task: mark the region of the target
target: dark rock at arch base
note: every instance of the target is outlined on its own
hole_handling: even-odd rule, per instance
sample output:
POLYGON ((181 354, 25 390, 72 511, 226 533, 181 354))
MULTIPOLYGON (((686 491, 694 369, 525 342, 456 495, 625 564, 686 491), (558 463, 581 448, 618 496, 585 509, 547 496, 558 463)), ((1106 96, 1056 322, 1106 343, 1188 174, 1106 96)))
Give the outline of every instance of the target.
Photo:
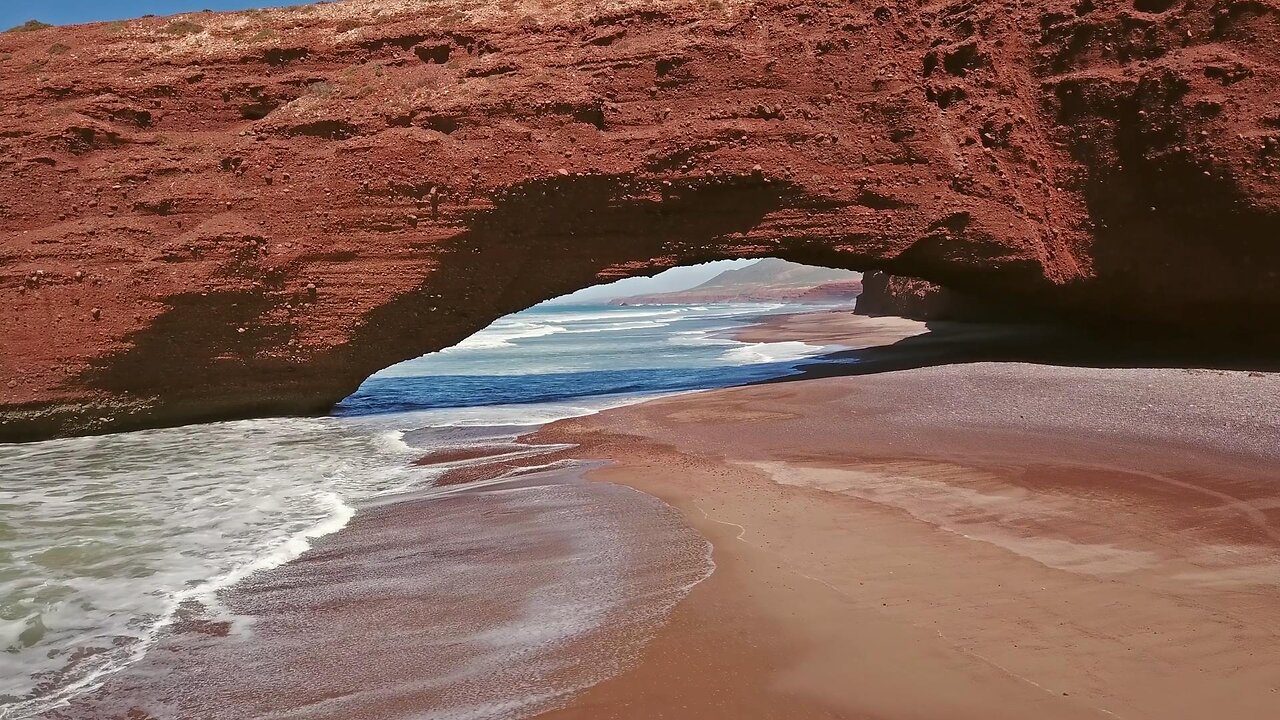
POLYGON ((1045 318, 1038 309, 1023 307, 1011 302, 1004 302, 999 298, 985 297, 954 290, 924 279, 892 275, 881 270, 864 273, 861 293, 857 299, 855 314, 870 316, 889 315, 924 321, 1007 322, 1058 322, 1058 318, 1045 318))

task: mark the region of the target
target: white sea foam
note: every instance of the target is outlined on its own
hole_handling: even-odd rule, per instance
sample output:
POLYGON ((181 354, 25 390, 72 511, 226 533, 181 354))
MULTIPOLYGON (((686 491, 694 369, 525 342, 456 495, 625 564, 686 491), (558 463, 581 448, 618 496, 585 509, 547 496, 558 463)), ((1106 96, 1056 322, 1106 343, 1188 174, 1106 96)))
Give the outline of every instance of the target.
POLYGON ((414 449, 404 441, 406 430, 390 430, 377 436, 378 443, 385 448, 393 452, 408 452, 414 449))
POLYGON ((753 364, 777 362, 801 359, 818 355, 824 351, 823 347, 796 341, 789 342, 753 343, 727 350, 720 356, 725 362, 737 364, 753 364))
POLYGON ((0 587, 0 600, 18 618, 0 657, 0 718, 19 718, 38 713, 96 685, 106 675, 142 657, 184 601, 216 605, 217 592, 258 571, 275 567, 304 553, 315 539, 343 528, 355 511, 346 498, 358 498, 404 482, 413 448, 328 420, 281 419, 227 423, 0 447, 0 468, 14 513, 4 521, 14 535, 3 542, 9 558, 0 587), (39 689, 55 677, 57 691, 39 689))
POLYGON ((540 322, 509 321, 504 319, 496 322, 484 330, 469 337, 456 345, 446 349, 441 352, 453 352, 473 350, 488 350, 510 346, 517 340, 541 337, 565 331, 564 327, 555 324, 540 322))
POLYGON ((175 593, 174 598, 178 604, 187 600, 196 600, 209 609, 219 609, 217 594, 220 590, 228 588, 255 573, 271 569, 297 558, 310 549, 314 540, 341 530, 355 514, 355 509, 333 492, 316 493, 318 501, 327 508, 328 514, 311 527, 267 545, 261 554, 223 574, 213 578, 191 589, 175 593))
POLYGON ((0 598, 24 615, 0 625, 0 641, 11 651, 0 656, 0 719, 12 720, 38 714, 100 684, 111 673, 141 659, 184 602, 196 601, 219 613, 218 593, 251 575, 284 564, 306 552, 317 539, 342 529, 354 515, 356 505, 430 484, 441 469, 410 465, 431 445, 410 445, 403 427, 451 428, 514 425, 526 428, 636 402, 652 396, 618 395, 544 404, 455 408, 361 418, 255 420, 0 447, 0 476, 7 478, 0 500, 19 509, 13 516, 35 522, 29 530, 19 523, 20 547, 9 546, 20 574, 0 583, 0 598), (47 550, 94 542, 115 544, 94 567, 45 568, 32 558, 47 550), (118 556, 134 563, 148 581, 140 584, 130 576, 91 578, 118 556), (36 674, 63 676, 59 690, 33 694, 36 674), (38 625, 46 628, 40 641, 23 648, 19 637, 38 625), (42 603, 39 597, 50 589, 69 596, 60 602, 42 603), (102 652, 76 661, 77 651, 95 647, 102 652), (118 518, 119 526, 104 523, 105 518, 118 518))
POLYGON ((685 331, 674 333, 666 339, 666 343, 672 345, 692 347, 722 346, 727 347, 741 347, 747 344, 727 338, 718 337, 711 331, 685 331))
POLYGON ((223 611, 217 600, 217 593, 257 572, 269 570, 297 558, 310 549, 313 540, 341 530, 354 515, 354 509, 332 493, 323 493, 324 500, 331 506, 331 513, 313 526, 295 534, 268 544, 262 554, 194 587, 166 593, 166 609, 143 632, 139 633, 122 656, 108 658, 85 671, 82 675, 48 695, 0 707, 0 719, 28 717, 64 705, 77 695, 98 688, 108 675, 142 659, 165 629, 172 624, 180 607, 188 601, 200 602, 209 612, 222 612, 224 618, 236 619, 223 611))
POLYGON ((517 425, 533 427, 563 419, 591 415, 610 408, 619 407, 666 395, 672 393, 652 393, 638 394, 630 393, 576 398, 569 400, 529 404, 498 405, 432 409, 364 418, 350 418, 348 422, 375 427, 392 424, 402 427, 478 427, 517 425))
MULTIPOLYGON (((554 546, 566 548, 548 558, 528 557, 512 567, 494 569, 520 588, 518 609, 500 623, 477 627, 473 633, 455 640, 467 648, 468 663, 451 674, 449 684, 440 688, 422 717, 453 718, 483 717, 516 720, 548 709, 561 700, 623 670, 674 605, 714 570, 710 544, 683 525, 673 510, 651 496, 621 486, 565 484, 564 473, 542 474, 547 483, 537 483, 538 472, 516 484, 495 484, 470 497, 481 506, 536 513, 522 521, 517 518, 505 541, 525 546, 554 538, 554 546), (560 523, 546 523, 547 516, 564 517, 560 523)), ((448 578, 451 586, 470 589, 478 578, 470 571, 448 578)), ((483 527, 459 534, 488 544, 483 527)), ((480 581, 487 592, 490 579, 480 581)))
POLYGON ((557 312, 553 314, 539 315, 543 319, 559 323, 575 323, 594 322, 602 320, 614 321, 639 318, 673 317, 690 313, 690 308, 683 306, 626 306, 595 310, 588 310, 580 312, 557 312))
POLYGON ((720 347, 727 348, 719 354, 719 361, 726 364, 739 365, 760 364, 802 359, 819 355, 832 349, 832 346, 819 346, 797 341, 767 342, 748 343, 719 336, 725 329, 674 332, 664 340, 669 345, 695 347, 720 347))
POLYGON ((591 334, 624 330, 647 329, 665 327, 677 322, 679 318, 672 318, 661 320, 644 320, 613 323, 590 327, 570 329, 564 331, 571 334, 591 334))
MULTIPOLYGON (((0 501, 10 508, 0 525, 0 548, 9 558, 0 575, 0 605, 7 609, 0 632, 0 716, 6 720, 30 716, 100 683, 109 673, 141 658, 185 602, 200 602, 217 611, 219 592, 259 571, 274 568, 306 552, 316 540, 345 526, 358 508, 402 492, 428 487, 442 470, 410 464, 433 446, 430 429, 512 426, 524 430, 559 419, 585 415, 669 393, 594 396, 540 404, 451 408, 366 417, 256 420, 0 447, 0 501)), ((546 313, 537 318, 505 318, 457 347, 453 357, 472 361, 462 350, 515 348, 521 340, 565 333, 586 335, 590 340, 564 353, 571 363, 583 351, 587 368, 615 369, 662 359, 687 368, 690 355, 677 346, 694 348, 697 363, 753 364, 803 358, 824 350, 804 343, 742 343, 717 336, 740 318, 770 310, 762 305, 710 305, 691 308, 666 306, 546 313), (608 338, 615 331, 631 331, 633 345, 616 348, 608 338), (677 324, 687 319, 698 329, 684 330, 677 324)), ((495 356, 487 372, 520 374, 528 369, 495 356)), ((469 366, 455 359, 444 374, 466 372, 469 366)))

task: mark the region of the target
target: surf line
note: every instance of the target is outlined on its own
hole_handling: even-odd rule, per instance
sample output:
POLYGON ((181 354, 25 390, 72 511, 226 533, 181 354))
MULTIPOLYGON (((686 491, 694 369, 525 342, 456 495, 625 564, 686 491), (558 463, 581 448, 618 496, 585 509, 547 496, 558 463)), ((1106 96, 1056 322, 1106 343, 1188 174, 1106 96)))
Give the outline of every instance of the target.
POLYGON ((696 500, 692 503, 706 519, 716 523, 738 528, 739 532, 735 538, 736 539, 754 547, 760 547, 748 542, 744 538, 747 529, 742 525, 713 518, 704 510, 696 500))

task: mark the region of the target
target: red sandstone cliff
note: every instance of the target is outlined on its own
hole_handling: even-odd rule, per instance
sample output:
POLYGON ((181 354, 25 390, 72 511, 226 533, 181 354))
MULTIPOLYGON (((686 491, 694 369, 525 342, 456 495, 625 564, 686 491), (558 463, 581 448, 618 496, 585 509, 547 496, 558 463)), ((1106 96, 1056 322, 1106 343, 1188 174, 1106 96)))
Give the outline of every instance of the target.
POLYGON ((1274 317, 1280 303, 1280 8, 1275 0, 948 2, 935 3, 657 2, 562 3, 354 1, 290 9, 186 16, 0 34, 0 440, 266 413, 322 411, 377 368, 459 340, 498 316, 593 282, 724 257, 776 256, 802 262, 923 277, 969 293, 1055 313, 1182 325, 1217 316, 1274 317))

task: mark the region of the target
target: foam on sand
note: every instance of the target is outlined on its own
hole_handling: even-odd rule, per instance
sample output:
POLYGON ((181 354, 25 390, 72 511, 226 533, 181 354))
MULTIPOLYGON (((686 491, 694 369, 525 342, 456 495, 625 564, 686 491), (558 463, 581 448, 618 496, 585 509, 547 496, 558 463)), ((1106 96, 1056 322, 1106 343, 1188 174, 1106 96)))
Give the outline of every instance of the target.
POLYGON ((801 359, 822 354, 827 348, 796 341, 785 341, 787 342, 751 343, 725 350, 721 357, 725 362, 744 365, 769 363, 801 359))

